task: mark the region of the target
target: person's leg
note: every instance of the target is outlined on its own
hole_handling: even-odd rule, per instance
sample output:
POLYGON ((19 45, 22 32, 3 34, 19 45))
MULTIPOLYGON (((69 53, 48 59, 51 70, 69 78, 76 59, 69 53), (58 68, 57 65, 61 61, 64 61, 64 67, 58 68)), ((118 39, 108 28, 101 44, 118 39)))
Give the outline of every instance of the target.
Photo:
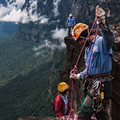
MULTIPOLYGON (((106 106, 108 105, 106 103, 105 105, 103 101, 103 106, 104 106, 103 110, 99 111, 101 112, 96 113, 97 120, 109 120, 108 110, 106 109, 110 109, 106 106)), ((105 81, 104 84, 104 100, 109 100, 109 97, 111 93, 112 89, 112 81, 105 81)), ((108 102, 108 104, 109 104, 109 103, 108 102)))
POLYGON ((97 120, 109 120, 109 118, 108 114, 106 110, 101 110, 100 112, 96 113, 96 116, 97 120))
POLYGON ((78 120, 91 120, 91 114, 82 112, 83 111, 79 111, 78 114, 78 120))
POLYGON ((71 27, 68 26, 68 36, 70 36, 70 33, 71 27))
MULTIPOLYGON (((88 95, 87 94, 86 98, 83 103, 85 105, 81 105, 80 110, 78 113, 78 120, 91 120, 91 116, 92 116, 94 112, 92 107, 93 103, 93 99, 88 95)), ((90 91, 91 95, 93 95, 94 91, 93 89, 91 90, 90 91)))

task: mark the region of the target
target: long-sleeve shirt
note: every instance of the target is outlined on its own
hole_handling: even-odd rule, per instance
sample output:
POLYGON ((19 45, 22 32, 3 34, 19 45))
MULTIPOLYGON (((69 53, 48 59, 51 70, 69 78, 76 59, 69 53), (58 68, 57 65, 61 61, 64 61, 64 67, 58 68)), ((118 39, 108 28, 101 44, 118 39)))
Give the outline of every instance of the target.
MULTIPOLYGON (((62 98, 61 97, 60 93, 59 92, 56 98, 55 97, 54 103, 55 113, 57 117, 63 117, 65 114, 65 104, 62 98)), ((71 104, 70 99, 68 96, 68 101, 67 110, 67 114, 70 114, 71 110, 71 104)))
POLYGON ((68 103, 68 98, 66 94, 65 97, 61 94, 60 95, 65 104, 64 116, 66 113, 67 115, 68 103))
POLYGON ((103 28, 100 28, 102 36, 97 35, 96 38, 95 45, 94 43, 93 52, 92 50, 92 47, 93 43, 95 39, 94 37, 93 41, 90 44, 90 46, 85 48, 85 59, 86 67, 84 71, 82 72, 80 72, 80 76, 84 81, 87 70, 87 68, 89 61, 91 52, 91 50, 92 52, 92 54, 89 67, 87 75, 100 74, 110 72, 112 69, 112 46, 115 39, 114 36, 110 30, 108 26, 107 25, 107 29, 103 28))
POLYGON ((68 17, 66 24, 67 25, 70 27, 72 27, 76 24, 75 19, 74 17, 70 18, 72 17, 68 17))

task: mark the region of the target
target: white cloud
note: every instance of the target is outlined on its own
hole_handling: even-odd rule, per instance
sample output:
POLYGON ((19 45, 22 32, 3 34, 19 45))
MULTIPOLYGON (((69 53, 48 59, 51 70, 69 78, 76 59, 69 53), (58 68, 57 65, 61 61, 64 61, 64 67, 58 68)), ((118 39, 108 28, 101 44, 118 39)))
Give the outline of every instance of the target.
POLYGON ((43 2, 44 6, 47 2, 47 0, 43 2))
MULTIPOLYGON (((5 21, 10 21, 17 22, 21 20, 21 15, 21 10, 16 11, 16 9, 14 7, 11 12, 8 14, 6 14, 6 15, 1 18, 3 19, 0 19, 0 20, 5 21)), ((25 11, 23 11, 22 14, 22 16, 25 16, 23 17, 22 18, 26 18, 27 19, 26 16, 27 18, 27 15, 25 11)), ((24 21, 24 20, 23 19, 23 21, 24 21)), ((25 22, 26 22, 26 21, 25 20, 25 22)))
POLYGON ((68 31, 67 29, 63 29, 62 27, 61 29, 55 28, 57 29, 52 31, 53 33, 52 37, 59 40, 61 44, 61 46, 62 48, 66 46, 64 42, 64 37, 67 35, 68 31))
POLYGON ((21 10, 22 7, 25 2, 25 0, 17 0, 13 2, 11 1, 13 0, 8 1, 6 0, 7 4, 7 6, 6 7, 1 4, 0 5, 0 21, 8 21, 17 22, 28 23, 30 21, 34 21, 32 22, 40 20, 41 25, 42 24, 48 22, 49 19, 44 16, 44 17, 42 16, 38 17, 37 10, 37 0, 30 0, 29 2, 30 4, 29 11, 26 11, 26 9, 22 11, 21 10), (34 14, 33 12, 34 10, 34 14), (11 2, 13 3, 10 3, 11 2))
POLYGON ((48 23, 49 18, 48 18, 45 16, 41 16, 39 19, 41 24, 46 23, 48 23))
POLYGON ((51 32, 53 32, 53 38, 58 39, 56 38, 60 39, 63 39, 67 34, 67 29, 62 29, 64 28, 59 29, 57 28, 51 32))
POLYGON ((68 31, 67 29, 63 29, 63 28, 60 29, 56 28, 56 29, 51 31, 52 33, 52 38, 55 39, 59 40, 60 45, 59 43, 59 45, 55 44, 54 45, 51 41, 47 40, 42 41, 42 43, 38 46, 36 48, 36 45, 33 49, 36 53, 35 52, 35 56, 42 55, 42 56, 46 55, 45 50, 46 49, 51 49, 49 50, 54 51, 56 48, 61 49, 66 47, 65 43, 64 42, 64 37, 67 35, 68 31), (44 47, 44 51, 43 49, 44 47))
POLYGON ((58 5, 61 0, 55 0, 53 1, 54 9, 52 10, 53 12, 55 17, 57 17, 59 14, 58 9, 58 5))

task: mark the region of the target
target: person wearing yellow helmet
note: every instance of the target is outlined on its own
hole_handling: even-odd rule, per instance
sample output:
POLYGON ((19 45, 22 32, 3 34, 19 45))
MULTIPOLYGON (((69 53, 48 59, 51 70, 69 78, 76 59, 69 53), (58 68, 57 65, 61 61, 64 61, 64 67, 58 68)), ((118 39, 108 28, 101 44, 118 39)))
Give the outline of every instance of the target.
POLYGON ((68 84, 64 82, 60 82, 58 85, 58 91, 59 91, 57 96, 54 101, 54 105, 55 113, 57 117, 62 117, 66 115, 70 115, 69 114, 74 112, 73 108, 71 111, 71 106, 70 99, 67 95, 68 88, 69 88, 68 84))
MULTIPOLYGON (((85 90, 87 90, 87 95, 82 102, 80 108, 79 107, 80 110, 78 114, 78 120, 90 120, 92 115, 95 113, 97 118, 97 120, 109 120, 109 117, 106 109, 103 110, 102 108, 104 105, 104 109, 106 105, 104 103, 109 100, 110 95, 112 90, 112 80, 113 78, 110 73, 112 69, 112 46, 114 42, 115 39, 113 34, 110 29, 106 21, 105 20, 105 12, 101 7, 97 6, 96 8, 97 26, 98 24, 101 31, 102 36, 96 35, 92 33, 89 36, 89 42, 88 46, 85 47, 85 61, 86 67, 82 72, 72 75, 70 75, 70 79, 76 80, 74 79, 80 80, 82 79, 85 84, 85 90), (94 106, 97 105, 96 109, 95 110, 94 106), (92 104, 95 102, 97 104, 92 104), (93 47, 91 46, 94 45, 93 47)), ((79 42, 79 44, 84 44, 89 32, 89 30, 88 25, 87 25, 83 23, 77 23, 73 29, 72 33, 72 37, 74 40, 79 42)))

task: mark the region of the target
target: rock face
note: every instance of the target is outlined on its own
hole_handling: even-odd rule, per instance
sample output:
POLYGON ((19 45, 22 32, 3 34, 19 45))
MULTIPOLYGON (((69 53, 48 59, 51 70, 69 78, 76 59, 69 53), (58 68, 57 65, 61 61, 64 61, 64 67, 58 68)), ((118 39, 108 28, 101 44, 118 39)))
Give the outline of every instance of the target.
MULTIPOLYGON (((69 93, 71 93, 72 84, 72 80, 69 79, 69 76, 72 69, 73 71, 74 66, 76 63, 79 55, 82 48, 82 45, 79 45, 77 41, 76 43, 71 37, 68 36, 64 38, 65 43, 67 47, 67 51, 66 56, 67 62, 65 68, 60 71, 60 81, 65 81, 70 86, 69 93)), ((82 81, 75 80, 77 81, 73 81, 73 91, 72 95, 73 103, 73 108, 75 111, 76 113, 79 109, 79 105, 84 96, 84 94, 81 90, 80 92, 80 88, 81 88, 83 84, 82 81)), ((82 53, 79 61, 77 67, 78 68, 76 73, 80 72, 80 71, 84 70, 85 66, 84 57, 84 51, 83 49, 83 53, 82 53)), ((71 96, 71 94, 68 95, 71 96)))
POLYGON ((113 78, 114 76, 113 84, 113 88, 111 97, 112 101, 111 105, 112 109, 111 111, 112 115, 112 119, 115 120, 119 120, 120 118, 120 24, 115 24, 117 25, 113 25, 111 26, 115 34, 115 41, 113 45, 113 63, 112 67, 113 65, 112 74, 113 78))
POLYGON ((57 118, 54 117, 45 117, 43 118, 39 117, 30 116, 28 117, 22 117, 17 120, 63 120, 60 118, 55 117, 57 118))
MULTIPOLYGON (((113 24, 115 25, 110 25, 110 27, 115 35, 115 41, 113 45, 113 57, 112 62, 113 60, 113 65, 112 63, 113 68, 111 72, 112 76, 114 77, 113 84, 113 88, 110 100, 110 103, 108 107, 108 112, 110 116, 111 120, 119 120, 120 118, 120 85, 120 24, 113 24)), ((71 83, 72 83, 70 79, 69 78, 70 72, 74 67, 78 58, 80 52, 82 48, 78 43, 73 41, 72 38, 68 37, 65 37, 65 41, 67 48, 67 54, 66 58, 67 60, 66 67, 62 70, 60 71, 60 75, 61 81, 64 81, 67 82, 70 86, 71 89, 71 83)), ((76 112, 77 111, 79 110, 79 105, 84 96, 84 94, 80 89, 83 84, 82 81, 78 82, 79 81, 74 81, 73 84, 73 104, 73 110, 74 108, 76 112)), ((85 67, 84 58, 84 52, 83 52, 77 67, 78 67, 77 72, 78 72, 82 71, 85 67)), ((99 30, 98 33, 100 35, 101 35, 99 30)), ((94 28, 93 33, 95 30, 94 28)), ((71 91, 72 90, 68 91, 71 92, 71 91)))
MULTIPOLYGON (((120 83, 120 39, 119 41, 120 35, 120 25, 118 24, 116 25, 110 25, 110 26, 115 34, 115 41, 113 45, 113 68, 111 73, 114 78, 113 83, 113 88, 110 100, 110 103, 108 107, 108 111, 111 118, 110 120, 119 120, 120 118, 120 83)), ((71 38, 71 37, 68 36, 64 38, 64 41, 67 47, 66 52, 66 58, 67 60, 66 65, 64 69, 60 70, 60 79, 61 83, 63 81, 67 82, 70 87, 69 88, 69 93, 71 93, 72 84, 72 80, 69 79, 70 71, 73 70, 74 66, 76 63, 79 55, 82 48, 82 46, 80 45, 71 38)), ((72 102, 72 106, 76 113, 77 112, 78 112, 80 103, 84 97, 84 92, 79 90, 82 87, 83 83, 82 81, 73 81, 73 87, 72 102)), ((48 117, 43 118, 29 117, 23 117, 18 119, 19 120, 60 120, 60 118, 48 117)), ((84 70, 85 66, 84 57, 84 49, 83 52, 81 56, 77 66, 78 68, 76 73, 80 72, 80 71, 84 70)), ((69 94, 70 96, 72 95, 70 94, 69 94)), ((99 32, 98 34, 100 35, 99 32)))

